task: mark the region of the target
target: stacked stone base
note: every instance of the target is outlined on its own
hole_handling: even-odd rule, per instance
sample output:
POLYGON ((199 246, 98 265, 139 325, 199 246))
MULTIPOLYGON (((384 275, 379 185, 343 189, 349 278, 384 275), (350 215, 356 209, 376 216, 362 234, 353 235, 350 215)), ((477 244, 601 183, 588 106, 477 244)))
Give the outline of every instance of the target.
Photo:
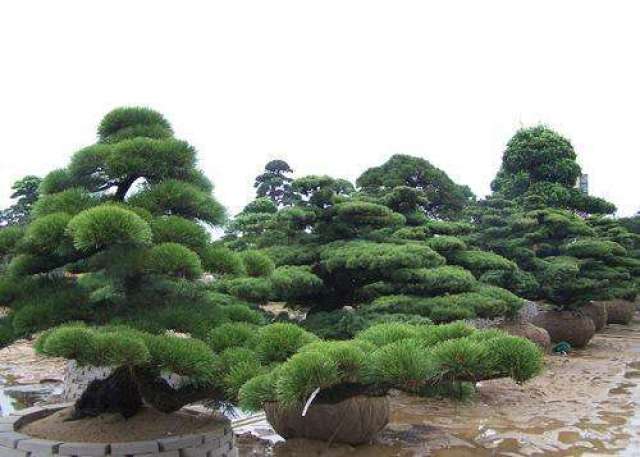
POLYGON ((20 432, 20 428, 29 423, 47 416, 73 404, 69 403, 28 408, 17 412, 7 417, 0 417, 0 457, 144 457, 237 457, 237 450, 234 445, 234 439, 230 424, 221 424, 218 430, 202 433, 143 441, 101 444, 95 443, 75 443, 33 438, 20 432))

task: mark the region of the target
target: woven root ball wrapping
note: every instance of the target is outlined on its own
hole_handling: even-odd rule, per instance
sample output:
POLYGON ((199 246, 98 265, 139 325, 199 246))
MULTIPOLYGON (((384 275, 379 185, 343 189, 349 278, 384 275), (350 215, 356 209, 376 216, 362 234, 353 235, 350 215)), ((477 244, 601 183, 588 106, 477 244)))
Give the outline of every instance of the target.
POLYGON ((544 311, 537 316, 533 323, 538 326, 543 328, 548 332, 550 337, 553 342, 557 342, 566 341, 573 347, 581 348, 587 345, 595 333, 595 327, 594 323, 590 317, 583 313, 578 311, 544 311))
POLYGON ((635 312, 635 305, 633 302, 624 300, 612 300, 607 302, 608 323, 613 324, 629 324, 632 319, 635 312))
POLYGON ((551 339, 549 334, 545 329, 528 322, 513 322, 507 321, 497 326, 499 329, 503 330, 512 335, 525 338, 533 342, 541 348, 546 353, 550 352, 551 348, 551 339))
POLYGON ((312 403, 304 417, 302 415, 303 404, 293 408, 283 408, 276 402, 268 402, 263 405, 267 419, 277 433, 286 439, 293 438, 302 438, 343 443, 354 445, 363 444, 371 441, 374 436, 388 424, 390 411, 388 398, 384 396, 375 397, 373 396, 357 395, 335 403, 312 403))
POLYGON ((606 325, 608 321, 608 317, 607 302, 599 301, 594 301, 582 307, 581 310, 593 320, 595 327, 596 332, 602 330, 606 325))

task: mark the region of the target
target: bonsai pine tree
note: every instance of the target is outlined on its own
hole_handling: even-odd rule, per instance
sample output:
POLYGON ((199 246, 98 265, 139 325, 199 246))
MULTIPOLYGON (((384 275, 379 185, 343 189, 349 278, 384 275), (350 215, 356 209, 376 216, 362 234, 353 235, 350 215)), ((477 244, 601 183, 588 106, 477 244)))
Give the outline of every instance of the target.
POLYGON ((477 230, 470 238, 471 243, 485 250, 490 250, 516 262, 527 275, 516 278, 512 276, 494 275, 485 279, 532 299, 542 299, 561 309, 576 309, 596 299, 634 297, 636 292, 634 251, 636 244, 634 237, 617 222, 597 215, 614 212, 615 207, 602 199, 581 194, 574 186, 581 171, 576 161, 576 153, 569 141, 546 127, 538 126, 518 131, 507 145, 501 168, 492 184, 495 194, 468 209, 467 214, 475 223, 477 230), (586 222, 581 215, 595 214, 586 222))
POLYGON ((519 130, 510 140, 504 153, 501 167, 491 186, 493 191, 508 199, 531 200, 542 207, 552 207, 579 211, 584 213, 609 214, 617 210, 614 205, 600 198, 585 195, 575 188, 577 181, 581 174, 581 169, 576 160, 577 156, 571 142, 546 126, 538 126, 519 130))
POLYGON ((269 198, 272 202, 278 206, 289 206, 293 201, 293 193, 291 187, 292 178, 287 175, 293 172, 288 163, 283 160, 272 160, 266 164, 264 173, 257 176, 254 185, 256 189, 256 195, 258 198, 263 197, 269 198))
POLYGON ((636 234, 640 234, 640 211, 633 216, 629 217, 621 218, 620 221, 629 231, 636 234))
POLYGON ((624 221, 596 216, 587 219, 587 223, 594 229, 598 240, 603 242, 607 246, 611 247, 611 253, 599 263, 591 265, 592 274, 609 280, 608 292, 609 298, 620 298, 633 301, 640 290, 640 235, 628 229, 624 221))
MULTIPOLYGON (((273 259, 276 269, 268 276, 250 281, 254 283, 252 290, 262 289, 262 301, 269 299, 312 308, 304 325, 325 336, 347 338, 363 327, 379 320, 423 321, 429 319, 438 322, 477 317, 493 317, 515 314, 523 302, 520 298, 506 290, 479 279, 484 275, 499 272, 520 272, 516 264, 494 253, 471 249, 463 239, 473 231, 472 224, 430 218, 429 214, 436 209, 428 203, 427 193, 420 188, 404 185, 388 188, 382 185, 357 191, 346 181, 324 176, 306 176, 292 182, 296 204, 269 214, 268 223, 261 225, 261 235, 251 238, 253 245, 273 259), (356 314, 339 311, 345 305, 358 307, 356 314)), ((221 291, 248 299, 247 290, 233 289, 237 283, 248 284, 249 280, 234 279, 217 283, 221 291)), ((451 181, 438 169, 436 175, 444 182, 451 181)), ((372 176, 370 169, 362 176, 372 176)), ((441 205, 439 210, 447 212, 447 208, 441 205)), ((414 162, 403 156, 401 161, 414 162)))
POLYGON ((394 387, 418 394, 432 386, 450 386, 499 377, 510 377, 519 382, 524 382, 537 374, 542 368, 542 353, 533 343, 495 330, 479 331, 458 323, 440 326, 391 323, 372 326, 349 341, 325 341, 293 324, 278 323, 260 327, 246 323, 228 323, 212 329, 205 341, 168 335, 154 335, 122 327, 91 328, 77 324, 66 325, 47 332, 38 340, 37 349, 43 353, 77 360, 80 364, 113 366, 115 371, 106 379, 92 382, 75 405, 73 417, 77 419, 107 412, 116 412, 128 417, 136 414, 145 403, 168 414, 189 403, 201 401, 217 404, 239 404, 247 410, 260 410, 266 402, 276 402, 285 409, 299 409, 315 390, 320 389, 316 402, 334 402, 358 395, 380 396, 394 387), (171 385, 162 375, 163 371, 179 375, 178 385, 171 385))
POLYGON ((526 275, 519 278, 494 276, 485 280, 499 284, 528 298, 544 300, 559 309, 578 309, 593 300, 605 300, 613 298, 633 299, 637 291, 637 261, 634 256, 637 239, 614 220, 596 217, 586 221, 570 211, 550 208, 533 210, 524 209, 513 202, 499 197, 493 197, 480 202, 474 213, 478 230, 472 237, 473 243, 482 249, 490 250, 514 261, 526 275))
POLYGON ((4 210, 0 210, 0 229, 13 225, 23 225, 28 222, 32 207, 38 196, 38 190, 42 179, 35 176, 29 175, 15 182, 12 187, 13 192, 10 197, 17 201, 12 205, 4 210))
MULTIPOLYGON (((376 195, 385 194, 390 201, 390 207, 394 205, 393 201, 394 196, 387 193, 394 188, 400 188, 397 192, 403 192, 402 188, 414 189, 412 208, 406 208, 413 212, 419 208, 430 218, 449 218, 454 217, 475 197, 468 187, 456 184, 445 172, 437 168, 424 159, 407 155, 395 155, 382 165, 366 170, 357 180, 357 186, 361 188, 364 193, 376 195)), ((406 212, 397 207, 398 210, 407 216, 406 212)), ((406 218, 411 221, 411 217, 406 218)))
POLYGON ((286 408, 300 408, 316 388, 320 388, 319 401, 335 402, 356 395, 384 395, 391 387, 414 393, 421 393, 429 386, 471 382, 500 377, 511 377, 519 382, 524 382, 537 374, 541 368, 541 353, 533 343, 498 331, 479 331, 459 323, 442 325, 415 325, 399 323, 376 324, 359 333, 355 339, 347 341, 313 341, 301 346, 296 353, 282 364, 267 372, 252 378, 242 385, 238 394, 241 406, 249 410, 261 409, 264 403, 276 401, 286 408))
POLYGON ((239 249, 255 248, 268 228, 273 224, 275 215, 278 210, 277 204, 267 197, 259 197, 251 202, 239 213, 231 220, 225 228, 225 240, 229 246, 239 249))
POLYGON ((118 320, 155 331, 169 328, 198 335, 206 328, 226 319, 219 306, 220 296, 211 293, 199 279, 205 271, 221 275, 242 275, 241 261, 235 254, 211 241, 208 228, 224 222, 225 210, 212 196, 212 185, 198 168, 195 149, 185 141, 175 138, 169 122, 160 114, 147 108, 119 108, 107 114, 99 125, 97 143, 76 151, 67 167, 49 173, 40 184, 40 195, 33 206, 32 219, 25 229, 0 236, 0 253, 9 262, 0 275, 0 302, 11 307, 12 311, 2 324, 4 331, 12 330, 14 336, 26 335, 66 321, 77 320, 102 323, 118 320))

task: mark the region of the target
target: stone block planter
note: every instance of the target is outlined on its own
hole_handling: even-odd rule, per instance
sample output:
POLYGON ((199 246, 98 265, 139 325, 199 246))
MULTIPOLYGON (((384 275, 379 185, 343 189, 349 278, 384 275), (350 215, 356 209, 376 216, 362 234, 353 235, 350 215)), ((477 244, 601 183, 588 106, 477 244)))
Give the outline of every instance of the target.
POLYGON ((372 440, 375 435, 386 426, 389 420, 390 409, 388 399, 385 395, 377 397, 362 395, 358 395, 335 403, 313 403, 309 408, 305 416, 302 416, 303 405, 293 408, 284 408, 276 402, 268 402, 263 405, 267 419, 277 433, 286 439, 295 438, 305 438, 321 441, 345 443, 355 445, 366 443, 372 440))
MULTIPOLYGON (((30 423, 36 421, 72 405, 71 403, 34 407, 19 411, 10 416, 0 418, 0 457, 38 457, 43 456, 58 457, 142 457, 160 456, 165 457, 237 457, 233 434, 228 423, 213 431, 188 435, 167 437, 144 441, 103 443, 66 442, 35 438, 21 432, 21 428, 30 423)), ((192 414, 197 414, 197 412, 184 409, 192 414)))

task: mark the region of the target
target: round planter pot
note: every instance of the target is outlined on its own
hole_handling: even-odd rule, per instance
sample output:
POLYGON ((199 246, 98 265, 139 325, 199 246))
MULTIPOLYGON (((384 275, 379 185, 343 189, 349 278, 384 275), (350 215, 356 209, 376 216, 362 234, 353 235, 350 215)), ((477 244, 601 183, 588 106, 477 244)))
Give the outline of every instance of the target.
POLYGON ((624 300, 612 300, 605 302, 607 303, 608 323, 613 324, 622 324, 626 325, 629 324, 632 319, 635 312, 635 304, 632 302, 624 300))
POLYGON ((381 430, 388 424, 390 411, 389 402, 386 396, 373 397, 373 396, 358 395, 335 403, 312 403, 305 416, 302 416, 303 405, 293 408, 283 408, 276 402, 268 402, 263 405, 267 419, 277 433, 286 439, 293 438, 303 438, 344 443, 355 445, 367 443, 381 430))
POLYGON ((545 311, 536 317, 534 324, 545 329, 549 334, 551 341, 556 342, 566 341, 574 347, 580 348, 586 346, 595 333, 595 325, 589 316, 580 312, 574 311, 545 311))
MULTIPOLYGON (((2 430, 0 444, 0 456, 14 456, 45 455, 51 457, 78 456, 109 457, 146 454, 151 455, 170 455, 188 456, 211 455, 229 457, 237 457, 233 433, 228 420, 221 420, 206 431, 182 435, 164 436, 154 439, 126 442, 126 434, 121 442, 68 442, 58 439, 29 436, 28 425, 45 418, 64 409, 71 407, 73 402, 53 405, 38 406, 16 411, 12 415, 1 418, 2 430)), ((201 415, 210 419, 211 416, 195 409, 187 407, 180 412, 187 416, 201 415)))
POLYGON ((581 309, 585 314, 591 318, 594 323, 596 333, 597 332, 603 329, 606 325, 608 321, 608 307, 607 302, 599 301, 593 301, 588 304, 583 306, 581 309))
POLYGON ((512 335, 525 338, 533 342, 541 348, 545 353, 550 351, 551 347, 551 339, 549 333, 543 328, 537 326, 529 322, 518 322, 506 321, 496 327, 512 335))

